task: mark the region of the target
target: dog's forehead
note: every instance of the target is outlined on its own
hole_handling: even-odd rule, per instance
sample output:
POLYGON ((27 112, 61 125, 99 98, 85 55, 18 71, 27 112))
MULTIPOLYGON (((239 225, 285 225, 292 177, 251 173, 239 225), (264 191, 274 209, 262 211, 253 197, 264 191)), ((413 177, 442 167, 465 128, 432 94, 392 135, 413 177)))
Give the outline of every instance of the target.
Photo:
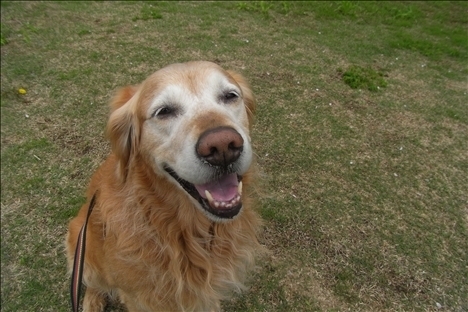
POLYGON ((176 64, 170 65, 156 72, 145 81, 143 88, 143 96, 151 102, 156 98, 166 98, 170 101, 172 97, 183 96, 192 97, 190 96, 201 97, 207 95, 211 95, 222 92, 222 90, 230 86, 239 88, 236 81, 225 71, 216 64, 207 62, 191 62, 193 63, 176 64))

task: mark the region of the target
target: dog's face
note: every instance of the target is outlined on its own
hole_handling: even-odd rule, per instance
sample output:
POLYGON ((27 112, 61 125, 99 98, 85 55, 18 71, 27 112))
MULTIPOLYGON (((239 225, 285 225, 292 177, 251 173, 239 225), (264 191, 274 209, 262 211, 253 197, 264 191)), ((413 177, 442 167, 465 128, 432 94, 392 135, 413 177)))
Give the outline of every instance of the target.
POLYGON ((183 190, 209 218, 215 221, 229 220, 235 217, 241 210, 242 176, 249 168, 252 160, 252 150, 249 132, 255 107, 255 102, 251 91, 240 74, 226 71, 215 64, 208 62, 192 62, 183 64, 174 64, 157 71, 137 87, 128 87, 121 90, 112 103, 113 111, 109 119, 107 132, 120 165, 119 175, 124 179, 131 173, 131 162, 135 160, 135 155, 139 155, 155 174, 164 176, 183 190))

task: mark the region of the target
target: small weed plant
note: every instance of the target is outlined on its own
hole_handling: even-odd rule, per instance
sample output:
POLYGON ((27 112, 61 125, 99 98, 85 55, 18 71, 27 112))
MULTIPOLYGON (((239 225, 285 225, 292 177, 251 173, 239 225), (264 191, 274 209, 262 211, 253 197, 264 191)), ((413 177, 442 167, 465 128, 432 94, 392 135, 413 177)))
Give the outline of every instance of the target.
POLYGON ((387 86, 387 83, 384 78, 384 74, 373 69, 369 67, 363 67, 355 65, 351 65, 346 71, 342 72, 342 78, 345 83, 354 89, 366 89, 370 91, 376 91, 387 86))

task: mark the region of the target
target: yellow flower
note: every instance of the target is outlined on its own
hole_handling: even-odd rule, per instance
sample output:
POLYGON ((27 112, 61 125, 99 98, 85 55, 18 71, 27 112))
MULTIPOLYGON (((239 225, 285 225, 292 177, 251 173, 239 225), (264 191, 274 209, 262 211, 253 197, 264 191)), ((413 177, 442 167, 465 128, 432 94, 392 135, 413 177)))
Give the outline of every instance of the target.
POLYGON ((27 92, 24 88, 20 88, 19 90, 18 88, 18 93, 22 95, 26 94, 27 92))

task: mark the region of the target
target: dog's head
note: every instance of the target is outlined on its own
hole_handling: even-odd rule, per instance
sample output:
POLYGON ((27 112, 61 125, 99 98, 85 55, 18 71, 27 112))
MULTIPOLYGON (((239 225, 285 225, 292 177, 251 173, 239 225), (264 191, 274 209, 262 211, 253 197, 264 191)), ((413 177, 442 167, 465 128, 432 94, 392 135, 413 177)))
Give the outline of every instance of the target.
POLYGON ((112 149, 119 162, 119 175, 124 181, 131 172, 131 163, 137 156, 157 175, 165 177, 182 189, 211 220, 218 221, 232 219, 239 213, 242 207, 242 176, 250 167, 253 154, 249 134, 255 107, 253 94, 242 76, 236 73, 224 70, 216 64, 208 62, 192 62, 181 64, 173 64, 158 71, 149 77, 139 86, 126 87, 119 91, 111 104, 112 109, 107 128, 107 133, 112 145, 112 149))

